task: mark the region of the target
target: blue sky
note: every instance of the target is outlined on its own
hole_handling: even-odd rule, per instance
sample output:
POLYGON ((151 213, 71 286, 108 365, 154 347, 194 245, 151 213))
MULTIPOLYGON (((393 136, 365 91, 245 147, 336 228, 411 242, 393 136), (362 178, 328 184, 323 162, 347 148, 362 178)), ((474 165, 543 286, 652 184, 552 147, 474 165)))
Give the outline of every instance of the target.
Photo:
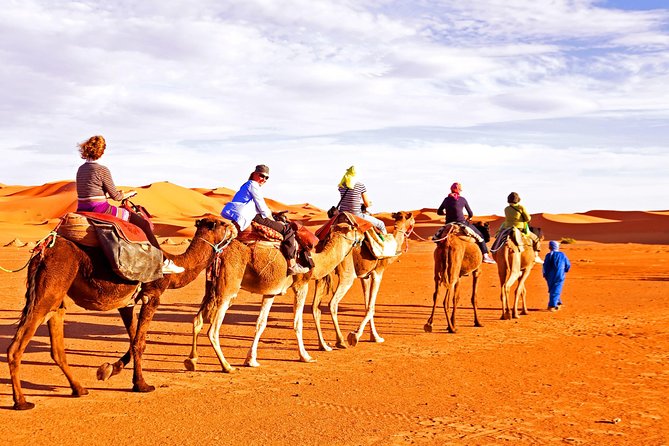
POLYGON ((355 165, 372 198, 375 212, 438 206, 452 182, 459 181, 476 214, 501 214, 508 192, 517 191, 531 212, 579 212, 594 209, 667 210, 669 155, 669 8, 659 1, 526 0, 432 1, 341 0, 147 1, 26 1, 5 2, 0 20, 0 183, 30 185, 73 179, 80 161, 75 144, 94 134, 105 135, 109 147, 101 162, 111 167, 116 184, 138 186, 164 180, 187 187, 238 187, 258 162, 272 168, 265 195, 290 204, 307 202, 326 208, 337 202, 336 185, 347 167, 355 165))

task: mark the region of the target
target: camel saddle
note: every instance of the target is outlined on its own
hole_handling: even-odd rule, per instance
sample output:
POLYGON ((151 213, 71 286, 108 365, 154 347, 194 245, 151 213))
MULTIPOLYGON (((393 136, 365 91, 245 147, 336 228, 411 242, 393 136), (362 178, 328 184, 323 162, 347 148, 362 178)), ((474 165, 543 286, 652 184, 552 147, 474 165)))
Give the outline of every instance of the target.
POLYGON ((447 223, 437 231, 433 237, 433 239, 435 242, 443 238, 452 232, 457 231, 457 235, 461 240, 472 243, 479 243, 484 240, 473 230, 468 226, 464 224, 457 222, 451 222, 447 223))
POLYGON ((55 230, 57 234, 73 242, 87 246, 94 247, 100 246, 94 227, 91 222, 105 223, 113 225, 120 235, 128 242, 139 243, 148 242, 146 235, 141 228, 131 223, 108 214, 88 212, 73 212, 61 217, 61 221, 55 230))
POLYGON ((254 221, 252 221, 250 226, 244 230, 239 232, 236 239, 245 244, 248 245, 260 242, 261 243, 273 246, 278 248, 283 239, 283 235, 274 229, 260 224, 254 221))
POLYGON ((362 218, 348 212, 342 211, 331 218, 320 228, 316 231, 315 235, 322 241, 326 238, 332 225, 344 221, 355 227, 362 233, 374 228, 372 223, 362 218))
POLYGON ((121 277, 129 281, 149 282, 162 278, 162 269, 163 255, 161 250, 151 245, 142 229, 133 224, 108 214, 85 212, 65 214, 56 230, 56 233, 73 242, 87 246, 101 249, 109 261, 113 270, 121 277))
POLYGON ((493 253, 497 252, 504 244, 510 238, 513 243, 518 247, 520 252, 523 252, 524 249, 523 236, 520 230, 516 228, 504 228, 501 229, 491 247, 490 250, 493 253))

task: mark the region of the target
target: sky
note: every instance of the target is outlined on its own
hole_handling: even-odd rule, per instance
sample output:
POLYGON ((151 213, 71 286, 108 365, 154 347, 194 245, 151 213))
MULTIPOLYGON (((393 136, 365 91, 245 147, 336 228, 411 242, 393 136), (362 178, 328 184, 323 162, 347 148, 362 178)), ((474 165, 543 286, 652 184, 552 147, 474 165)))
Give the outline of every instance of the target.
POLYGON ((348 167, 354 164, 373 204, 372 213, 438 207, 453 182, 460 182, 475 215, 502 214, 508 193, 516 191, 529 212, 569 213, 593 210, 668 210, 669 203, 669 5, 660 0, 478 0, 474 2, 410 0, 191 0, 95 1, 3 0, 0 27, 0 185, 34 185, 74 179, 80 160, 77 144, 98 133, 107 139, 107 150, 99 162, 109 167, 118 186, 139 186, 164 181, 191 188, 239 187, 258 163, 270 166, 270 179, 263 188, 265 196, 288 204, 309 203, 325 209, 338 202, 337 184, 348 167))

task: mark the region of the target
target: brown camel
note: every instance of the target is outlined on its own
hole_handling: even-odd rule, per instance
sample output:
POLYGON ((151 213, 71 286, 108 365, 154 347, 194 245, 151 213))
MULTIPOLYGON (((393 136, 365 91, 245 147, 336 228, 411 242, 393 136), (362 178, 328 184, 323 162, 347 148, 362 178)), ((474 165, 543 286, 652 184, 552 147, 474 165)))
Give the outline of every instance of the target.
POLYGON ((190 356, 183 362, 188 370, 195 370, 198 358, 197 351, 197 337, 203 327, 205 319, 211 321, 208 336, 224 371, 228 373, 235 370, 225 358, 220 347, 219 338, 220 329, 227 310, 240 289, 263 296, 260 313, 257 320, 254 339, 244 365, 255 367, 260 365, 257 360, 257 350, 260 337, 266 326, 269 313, 275 296, 285 294, 290 287, 295 292, 293 327, 297 336, 300 360, 307 363, 313 361, 304 346, 302 332, 303 320, 302 316, 308 290, 309 281, 321 278, 330 273, 349 253, 354 245, 358 243, 357 230, 348 223, 339 223, 332 226, 330 238, 321 251, 312 255, 315 267, 305 274, 286 276, 287 264, 279 250, 272 246, 257 245, 250 247, 235 240, 222 252, 220 272, 207 281, 205 293, 199 310, 193 321, 193 341, 190 356))
MULTIPOLYGON (((380 259, 375 258, 366 244, 352 248, 352 252, 344 260, 332 273, 339 277, 339 282, 331 300, 329 306, 337 337, 336 348, 347 348, 347 344, 340 329, 337 312, 339 303, 351 287, 356 277, 360 279, 365 301, 366 313, 357 330, 348 334, 348 344, 355 346, 362 335, 366 324, 370 323, 370 339, 375 342, 380 343, 385 341, 377 332, 374 321, 375 305, 380 285, 386 268, 400 257, 402 252, 398 252, 396 256, 380 259)), ((398 249, 406 243, 415 223, 412 214, 407 212, 397 212, 392 214, 394 220, 394 231, 392 235, 397 243, 398 249)), ((321 319, 320 303, 323 299, 317 282, 312 308, 319 340, 320 350, 331 351, 332 349, 324 339, 320 323, 321 319)))
MULTIPOLYGON (((134 297, 139 283, 125 280, 115 275, 100 249, 83 247, 61 237, 57 236, 52 247, 48 247, 30 260, 27 277, 26 302, 14 337, 8 348, 7 357, 13 389, 14 409, 22 410, 34 408, 34 404, 26 401, 22 389, 19 375, 22 355, 38 327, 46 320, 48 324, 51 344, 51 356, 67 377, 74 396, 84 396, 89 392, 73 376, 66 360, 63 328, 66 308, 64 299, 67 294, 79 307, 100 311, 118 309, 130 337, 130 350, 134 363, 133 392, 149 392, 156 389, 145 382, 142 371, 142 356, 145 346, 148 327, 160 302, 160 296, 168 288, 180 288, 191 282, 213 260, 219 246, 236 235, 236 229, 228 222, 214 215, 207 215, 196 222, 197 231, 188 249, 181 255, 164 254, 186 269, 180 274, 167 275, 156 281, 142 284, 138 298, 134 297), (143 302, 137 319, 133 309, 134 302, 143 302)), ((127 354, 113 366, 105 363, 98 371, 98 375, 110 376, 119 373, 131 355, 127 354)))
MULTIPOLYGON (((471 274, 473 278, 471 300, 474 312, 474 326, 482 327, 477 314, 477 303, 476 299, 478 280, 481 272, 482 254, 474 239, 460 225, 448 224, 442 233, 434 252, 434 272, 435 290, 433 294, 433 305, 432 312, 423 329, 427 332, 432 332, 432 326, 438 297, 442 286, 445 290, 443 304, 448 326, 448 332, 456 333, 455 315, 459 297, 459 284, 462 277, 471 274), (452 301, 453 309, 449 318, 449 307, 452 301)), ((477 226, 484 236, 484 240, 489 240, 489 235, 485 226, 477 226)))
MULTIPOLYGON (((527 292, 525 284, 535 264, 535 252, 531 248, 533 244, 532 240, 529 236, 523 235, 523 245, 525 248, 522 252, 520 258, 520 275, 515 293, 514 305, 512 313, 512 318, 517 318, 518 314, 517 305, 520 300, 522 303, 522 308, 521 315, 525 315, 529 314, 527 307, 526 298, 527 292)), ((530 227, 531 231, 538 236, 540 240, 543 240, 543 231, 537 227, 530 227)))
MULTIPOLYGON (((513 306, 513 314, 509 303, 511 288, 521 277, 521 253, 519 244, 513 240, 520 240, 520 232, 514 228, 512 232, 506 239, 503 245, 496 250, 493 255, 497 265, 501 288, 502 320, 508 320, 512 318, 518 318, 517 309, 518 292, 520 284, 515 293, 515 303, 513 306)), ((535 255, 531 249, 526 249, 522 252, 529 252, 532 257, 532 263, 535 255)))

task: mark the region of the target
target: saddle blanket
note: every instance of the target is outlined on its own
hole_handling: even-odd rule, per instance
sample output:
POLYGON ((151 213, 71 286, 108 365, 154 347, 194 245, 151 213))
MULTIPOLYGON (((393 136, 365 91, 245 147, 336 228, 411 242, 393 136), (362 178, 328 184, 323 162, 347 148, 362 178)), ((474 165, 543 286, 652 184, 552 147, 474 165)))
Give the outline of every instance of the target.
POLYGON ((477 243, 483 242, 483 238, 470 227, 466 225, 459 222, 452 222, 446 224, 441 228, 437 232, 433 237, 433 239, 435 242, 443 237, 443 236, 450 227, 459 228, 467 236, 474 238, 477 243))
POLYGON ((520 252, 523 252, 524 246, 522 235, 520 231, 516 228, 503 228, 497 235, 490 249, 491 253, 496 253, 504 244, 509 237, 511 237, 512 242, 519 248, 520 252))

